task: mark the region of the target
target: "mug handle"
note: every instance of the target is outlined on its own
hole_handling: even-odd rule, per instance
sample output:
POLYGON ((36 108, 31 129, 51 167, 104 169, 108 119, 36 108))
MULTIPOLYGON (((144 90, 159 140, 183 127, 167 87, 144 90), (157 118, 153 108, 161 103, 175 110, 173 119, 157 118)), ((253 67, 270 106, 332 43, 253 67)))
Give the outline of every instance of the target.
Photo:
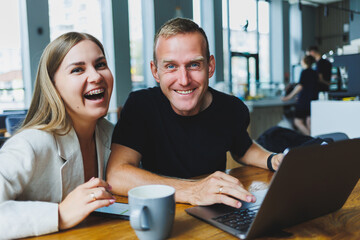
POLYGON ((145 206, 134 206, 131 208, 130 221, 131 227, 136 230, 147 231, 145 230, 150 230, 148 215, 148 208, 145 206))

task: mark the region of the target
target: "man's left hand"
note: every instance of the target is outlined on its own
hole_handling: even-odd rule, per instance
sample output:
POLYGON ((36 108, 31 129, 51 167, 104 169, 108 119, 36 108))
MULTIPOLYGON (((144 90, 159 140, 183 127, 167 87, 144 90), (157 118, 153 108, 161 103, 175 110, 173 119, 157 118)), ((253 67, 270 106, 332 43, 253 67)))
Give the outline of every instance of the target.
POLYGON ((279 153, 279 154, 274 155, 272 159, 271 160, 273 169, 276 171, 278 170, 279 166, 282 161, 284 157, 284 154, 283 153, 279 153))

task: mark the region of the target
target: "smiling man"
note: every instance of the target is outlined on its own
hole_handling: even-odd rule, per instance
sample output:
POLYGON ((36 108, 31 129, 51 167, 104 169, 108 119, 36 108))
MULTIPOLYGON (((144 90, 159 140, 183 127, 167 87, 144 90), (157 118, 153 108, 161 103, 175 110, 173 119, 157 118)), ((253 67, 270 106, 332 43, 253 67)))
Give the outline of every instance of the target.
POLYGON ((235 178, 224 173, 226 165, 226 152, 230 151, 236 161, 264 168, 277 169, 282 158, 282 154, 275 155, 265 150, 251 140, 247 132, 247 128, 249 124, 249 111, 243 102, 237 98, 217 91, 209 87, 209 79, 213 76, 215 69, 215 61, 214 56, 210 55, 208 42, 205 32, 195 23, 189 19, 177 18, 165 23, 156 34, 154 41, 154 53, 151 69, 153 76, 160 86, 131 93, 121 113, 121 117, 114 131, 113 138, 112 151, 107 169, 107 180, 112 185, 114 193, 127 195, 128 190, 136 186, 148 184, 164 184, 173 186, 176 190, 175 198, 177 202, 185 202, 195 205, 207 205, 215 203, 222 203, 235 207, 241 207, 239 199, 249 202, 256 201, 255 197, 244 189, 243 185, 235 178), (185 179, 209 173, 208 177, 198 180, 187 180, 185 179))

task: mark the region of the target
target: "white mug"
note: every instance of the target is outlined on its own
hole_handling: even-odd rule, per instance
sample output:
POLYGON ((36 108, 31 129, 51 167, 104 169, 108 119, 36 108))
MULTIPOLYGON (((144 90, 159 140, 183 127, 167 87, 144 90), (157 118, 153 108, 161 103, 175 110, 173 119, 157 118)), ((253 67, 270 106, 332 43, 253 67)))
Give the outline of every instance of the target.
POLYGON ((175 189, 172 187, 164 185, 145 185, 143 186, 135 187, 128 192, 130 209, 130 221, 131 227, 135 230, 137 237, 141 240, 149 240, 164 239, 169 237, 172 228, 175 212, 175 189))

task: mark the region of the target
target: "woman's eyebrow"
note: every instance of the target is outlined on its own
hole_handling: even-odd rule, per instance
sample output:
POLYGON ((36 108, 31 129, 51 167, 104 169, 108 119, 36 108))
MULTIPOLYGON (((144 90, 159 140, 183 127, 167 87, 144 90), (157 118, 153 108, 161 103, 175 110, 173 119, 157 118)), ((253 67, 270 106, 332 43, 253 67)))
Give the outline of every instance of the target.
MULTIPOLYGON (((71 63, 64 69, 70 68, 68 67, 74 66, 85 65, 85 62, 84 61, 80 61, 78 62, 71 63)), ((103 56, 102 56, 98 58, 94 61, 97 62, 101 61, 106 58, 103 56)))
POLYGON ((101 61, 105 59, 105 56, 102 56, 98 58, 94 61, 97 62, 101 61))
POLYGON ((85 65, 85 62, 81 61, 79 62, 75 62, 68 65, 65 69, 70 68, 68 67, 74 66, 85 65))

